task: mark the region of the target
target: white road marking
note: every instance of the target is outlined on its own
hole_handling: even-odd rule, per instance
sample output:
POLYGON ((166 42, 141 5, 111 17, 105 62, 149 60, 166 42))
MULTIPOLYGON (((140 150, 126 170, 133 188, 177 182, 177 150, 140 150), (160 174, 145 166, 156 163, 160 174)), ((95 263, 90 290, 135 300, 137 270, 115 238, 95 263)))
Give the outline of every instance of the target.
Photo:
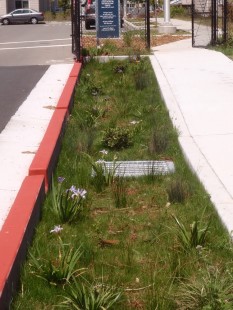
POLYGON ((26 41, 10 42, 6 42, 0 43, 0 45, 15 44, 29 43, 42 42, 49 42, 58 41, 62 41, 71 40, 71 38, 65 38, 63 39, 54 39, 50 40, 52 39, 46 40, 40 40, 26 41))
POLYGON ((70 44, 53 45, 38 46, 34 46, 18 47, 14 47, 4 48, 0 48, 0 51, 7 50, 14 50, 27 49, 31 49, 46 48, 62 47, 69 47, 71 46, 71 42, 70 44))

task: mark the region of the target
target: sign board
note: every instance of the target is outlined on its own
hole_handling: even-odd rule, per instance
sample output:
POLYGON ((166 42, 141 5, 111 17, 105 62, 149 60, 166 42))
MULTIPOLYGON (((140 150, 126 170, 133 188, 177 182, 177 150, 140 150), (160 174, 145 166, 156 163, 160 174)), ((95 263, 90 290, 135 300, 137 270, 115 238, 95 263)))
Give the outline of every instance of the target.
POLYGON ((97 0, 96 5, 96 22, 97 34, 97 38, 118 38, 120 35, 120 9, 119 0, 97 0))

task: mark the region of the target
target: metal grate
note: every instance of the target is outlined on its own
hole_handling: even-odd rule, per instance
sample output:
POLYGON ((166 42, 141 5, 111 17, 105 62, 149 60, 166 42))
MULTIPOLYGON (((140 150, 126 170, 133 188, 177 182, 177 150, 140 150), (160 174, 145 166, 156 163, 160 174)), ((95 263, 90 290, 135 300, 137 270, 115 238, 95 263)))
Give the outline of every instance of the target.
MULTIPOLYGON (((116 161, 112 162, 106 161, 98 161, 97 163, 103 166, 104 173, 111 173, 116 176, 129 177, 134 177, 146 175, 165 175, 170 173, 174 173, 175 169, 174 163, 171 161, 116 161)), ((94 170, 92 174, 93 176, 94 174, 94 170)))

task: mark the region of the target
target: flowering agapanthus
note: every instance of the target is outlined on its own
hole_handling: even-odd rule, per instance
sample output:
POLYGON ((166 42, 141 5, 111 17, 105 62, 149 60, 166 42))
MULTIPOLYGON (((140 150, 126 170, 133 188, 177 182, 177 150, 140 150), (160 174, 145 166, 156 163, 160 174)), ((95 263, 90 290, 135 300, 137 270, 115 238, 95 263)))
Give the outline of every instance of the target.
POLYGON ((104 149, 99 152, 103 154, 103 155, 107 155, 108 153, 108 151, 104 149))
POLYGON ((86 197, 87 191, 85 189, 81 189, 77 188, 73 185, 66 191, 68 191, 72 193, 71 196, 71 198, 74 199, 76 197, 81 197, 83 199, 87 198, 86 197))
POLYGON ((58 177, 58 183, 62 183, 65 179, 64 177, 58 177))
POLYGON ((60 233, 63 229, 60 225, 55 225, 54 228, 49 232, 52 233, 56 233, 56 234, 60 233))

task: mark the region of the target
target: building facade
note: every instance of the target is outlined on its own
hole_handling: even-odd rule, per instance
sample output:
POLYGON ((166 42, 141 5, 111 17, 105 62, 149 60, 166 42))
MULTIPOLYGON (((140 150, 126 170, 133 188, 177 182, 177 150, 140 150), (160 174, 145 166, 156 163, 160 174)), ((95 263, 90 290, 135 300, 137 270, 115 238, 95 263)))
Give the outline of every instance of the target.
POLYGON ((2 15, 10 12, 16 9, 21 8, 29 8, 34 9, 38 11, 46 11, 51 9, 51 6, 54 1, 48 0, 0 0, 0 15, 2 15))

